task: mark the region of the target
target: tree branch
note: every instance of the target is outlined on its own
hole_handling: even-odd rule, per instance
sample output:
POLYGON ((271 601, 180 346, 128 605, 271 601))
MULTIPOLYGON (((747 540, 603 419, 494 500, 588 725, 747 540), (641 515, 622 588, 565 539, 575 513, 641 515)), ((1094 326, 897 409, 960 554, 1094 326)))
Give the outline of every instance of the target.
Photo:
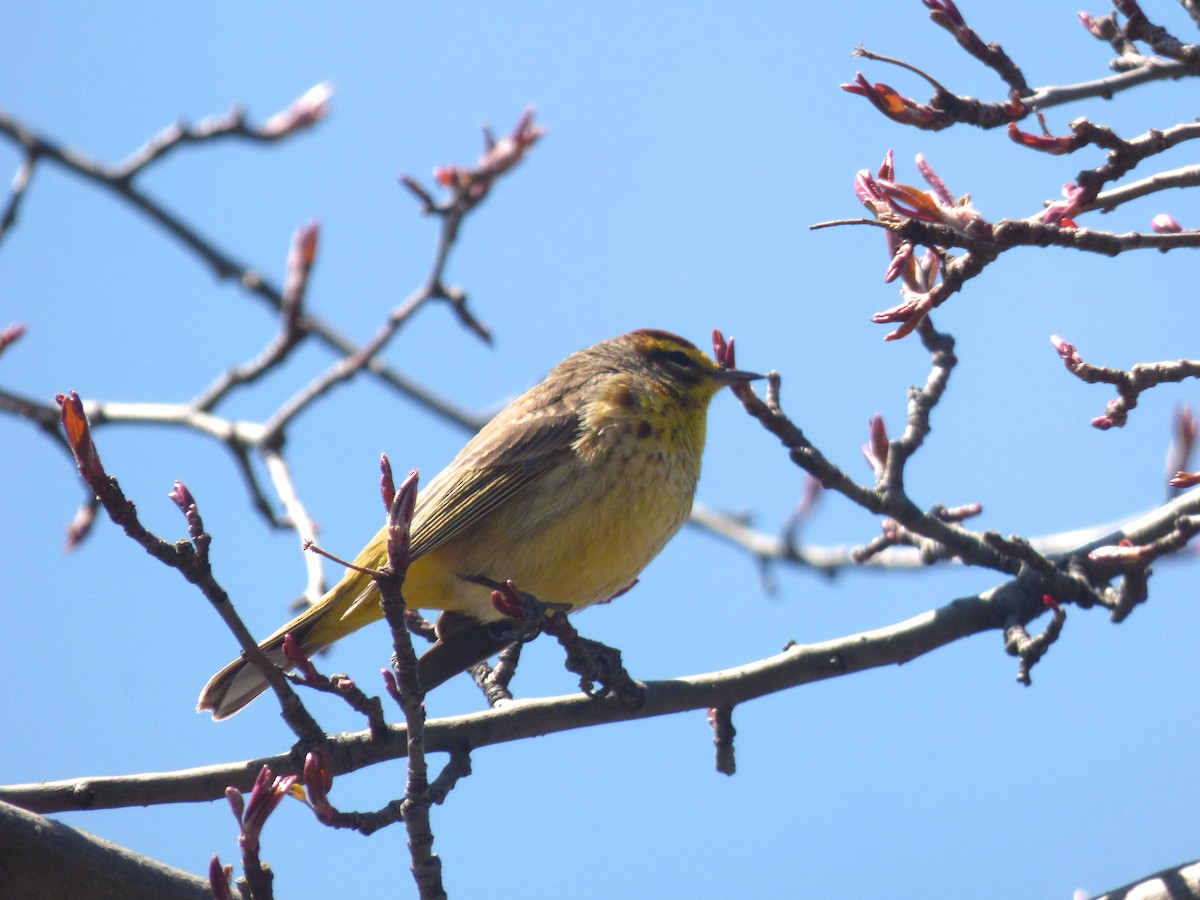
POLYGON ((86 897, 90 900, 189 900, 212 900, 208 880, 171 867, 100 838, 0 801, 0 871, 3 875, 3 895, 14 898, 86 897))
MULTIPOLYGON (((1017 577, 981 593, 956 599, 943 606, 891 625, 814 644, 793 644, 779 654, 729 669, 645 683, 644 706, 631 710, 615 697, 592 699, 580 694, 517 701, 500 709, 426 721, 423 747, 427 753, 461 751, 599 725, 738 704, 802 685, 880 667, 904 664, 959 639, 988 631, 1003 632, 1014 620, 1030 622, 1047 612, 1037 585, 1017 577)), ((300 773, 304 760, 291 751, 254 760, 168 772, 125 776, 83 777, 53 782, 0 786, 0 799, 40 813, 214 800, 222 797, 227 786, 249 789, 264 764, 277 774, 300 773)), ((1200 514, 1200 489, 1193 489, 1133 521, 1073 548, 1070 557, 1125 540, 1141 546, 1171 534, 1180 516, 1200 514)), ((374 738, 370 731, 331 736, 327 749, 336 775, 406 756, 407 728, 392 724, 385 739, 374 738)))

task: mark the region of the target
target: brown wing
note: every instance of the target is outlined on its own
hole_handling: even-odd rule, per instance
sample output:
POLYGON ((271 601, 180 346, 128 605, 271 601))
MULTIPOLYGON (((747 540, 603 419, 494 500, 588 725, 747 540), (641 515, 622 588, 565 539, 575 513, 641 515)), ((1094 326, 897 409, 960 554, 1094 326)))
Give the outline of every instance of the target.
POLYGON ((480 431, 463 449, 452 463, 421 492, 412 527, 412 557, 417 558, 454 537, 518 493, 540 475, 570 454, 580 428, 579 403, 574 392, 548 396, 543 383, 526 393, 480 431))

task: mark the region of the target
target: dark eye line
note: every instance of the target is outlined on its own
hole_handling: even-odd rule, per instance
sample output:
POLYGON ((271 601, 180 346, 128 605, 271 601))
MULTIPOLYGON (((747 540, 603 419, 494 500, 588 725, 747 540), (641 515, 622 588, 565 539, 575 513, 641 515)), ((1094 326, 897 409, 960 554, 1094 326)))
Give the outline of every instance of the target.
POLYGON ((678 350, 666 352, 666 358, 672 362, 684 368, 690 368, 695 365, 694 360, 685 352, 678 350))

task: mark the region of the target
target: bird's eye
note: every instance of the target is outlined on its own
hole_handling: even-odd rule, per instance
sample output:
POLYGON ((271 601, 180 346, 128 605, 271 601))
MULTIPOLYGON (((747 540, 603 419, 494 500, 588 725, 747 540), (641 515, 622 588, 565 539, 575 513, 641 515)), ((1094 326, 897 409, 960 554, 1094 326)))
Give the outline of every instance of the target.
POLYGON ((694 361, 688 354, 682 351, 677 350, 666 353, 666 358, 676 365, 686 369, 694 366, 694 361))

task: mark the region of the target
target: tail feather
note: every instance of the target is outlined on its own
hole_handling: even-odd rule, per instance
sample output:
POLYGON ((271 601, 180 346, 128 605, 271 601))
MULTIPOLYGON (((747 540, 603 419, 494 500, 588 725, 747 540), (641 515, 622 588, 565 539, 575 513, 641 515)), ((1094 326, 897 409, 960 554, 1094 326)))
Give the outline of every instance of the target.
MULTIPOLYGON (((212 711, 214 721, 220 721, 238 712, 265 691, 269 685, 262 673, 242 657, 231 662, 210 679, 203 689, 198 702, 197 711, 212 711)), ((286 666, 286 659, 283 653, 281 638, 277 647, 264 649, 272 663, 281 666, 286 666)))
MULTIPOLYGON (((273 663, 285 669, 290 668, 282 649, 284 635, 291 634, 306 655, 313 655, 365 624, 383 617, 373 593, 374 583, 368 575, 350 569, 340 582, 319 601, 258 645, 273 663)), ((469 615, 446 611, 438 621, 438 640, 419 660, 419 673, 423 688, 427 691, 494 654, 514 639, 500 622, 483 623, 469 615)), ((268 688, 267 679, 243 657, 231 662, 210 679, 202 691, 197 704, 197 711, 211 711, 215 721, 223 720, 240 711, 268 688)), ((368 556, 370 546, 361 556, 368 556)))
MULTIPOLYGON (((368 575, 351 570, 320 600, 259 644, 273 664, 290 669, 282 650, 284 635, 291 634, 305 654, 310 656, 319 652, 361 625, 346 620, 346 611, 359 605, 360 597, 371 590, 373 583, 368 575)), ((218 721, 234 715, 265 691, 269 686, 266 678, 242 657, 231 662, 210 679, 202 691, 198 701, 197 711, 212 711, 214 720, 218 721)))

